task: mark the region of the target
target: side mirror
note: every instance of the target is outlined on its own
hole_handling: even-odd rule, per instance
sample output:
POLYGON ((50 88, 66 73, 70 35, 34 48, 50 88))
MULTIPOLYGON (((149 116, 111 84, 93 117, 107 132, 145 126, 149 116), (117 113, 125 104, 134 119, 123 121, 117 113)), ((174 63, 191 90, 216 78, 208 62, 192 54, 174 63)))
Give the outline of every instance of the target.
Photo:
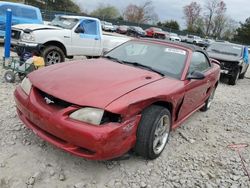
POLYGON ((83 27, 78 26, 75 30, 75 33, 84 33, 85 31, 83 27))
POLYGON ((189 80, 193 79, 197 80, 201 80, 205 78, 205 76, 202 72, 196 71, 193 72, 187 76, 188 81, 189 80))

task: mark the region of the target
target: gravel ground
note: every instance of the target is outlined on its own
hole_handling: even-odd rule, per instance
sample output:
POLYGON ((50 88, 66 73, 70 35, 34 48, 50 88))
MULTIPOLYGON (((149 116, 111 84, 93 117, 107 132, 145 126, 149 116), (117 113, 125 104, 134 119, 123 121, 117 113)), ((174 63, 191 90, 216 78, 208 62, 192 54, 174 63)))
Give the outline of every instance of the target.
MULTIPOLYGON (((65 152, 43 141, 33 134, 33 132, 25 128, 16 115, 15 106, 13 98, 13 92, 18 82, 14 84, 5 83, 3 77, 4 71, 1 66, 0 71, 0 188, 23 188, 27 187, 44 188, 74 188, 96 187, 98 188, 107 187, 118 188, 122 187, 143 188, 148 188, 161 187, 168 188, 177 187, 192 188, 196 187, 207 188, 218 187, 245 188, 250 187, 250 182, 244 170, 238 153, 227 147, 230 144, 234 144, 243 143, 250 144, 250 79, 240 80, 237 86, 230 86, 222 82, 219 84, 214 101, 210 110, 206 112, 197 112, 190 118, 179 128, 171 133, 171 138, 166 148, 162 154, 158 159, 151 161, 145 160, 140 157, 133 155, 129 158, 124 160, 104 161, 91 161, 76 157, 65 152)), ((250 171, 250 146, 240 150, 250 171)), ((250 71, 248 71, 248 77, 250 77, 250 71)))

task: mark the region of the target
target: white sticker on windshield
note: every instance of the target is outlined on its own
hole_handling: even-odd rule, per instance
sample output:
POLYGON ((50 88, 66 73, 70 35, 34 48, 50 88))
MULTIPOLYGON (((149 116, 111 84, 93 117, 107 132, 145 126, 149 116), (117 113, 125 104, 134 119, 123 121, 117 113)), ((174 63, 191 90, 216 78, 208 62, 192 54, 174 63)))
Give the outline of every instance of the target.
POLYGON ((63 24, 68 25, 72 24, 68 21, 63 21, 63 24))
POLYGON ((241 50, 241 48, 239 47, 233 46, 234 49, 241 50))
POLYGON ((186 55, 186 51, 184 50, 177 49, 171 48, 165 48, 165 52, 174 53, 184 55, 186 55))

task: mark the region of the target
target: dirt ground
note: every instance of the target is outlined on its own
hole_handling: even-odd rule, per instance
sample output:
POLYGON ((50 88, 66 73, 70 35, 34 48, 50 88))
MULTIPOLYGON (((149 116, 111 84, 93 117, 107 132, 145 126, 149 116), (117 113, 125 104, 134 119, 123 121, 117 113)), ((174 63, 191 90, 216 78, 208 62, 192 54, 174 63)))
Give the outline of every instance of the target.
MULTIPOLYGON (((197 112, 190 118, 179 128, 171 133, 171 138, 166 148, 162 154, 158 159, 151 161, 145 160, 140 157, 133 155, 129 158, 125 160, 103 161, 91 161, 80 158, 67 153, 43 141, 26 128, 17 117, 13 97, 13 92, 19 81, 13 84, 7 83, 3 80, 4 71, 1 66, 0 71, 0 188, 23 188, 27 187, 42 188, 82 188, 87 187, 100 188, 104 187, 125 188, 129 187, 136 188, 150 188, 160 187, 169 188, 176 187, 193 188, 197 187, 206 188, 218 187, 223 188, 245 188, 250 187, 250 182, 242 166, 242 162, 237 152, 227 147, 230 144, 234 144, 243 143, 250 144, 250 71, 248 71, 247 78, 241 81, 235 86, 230 86, 222 82, 218 86, 213 104, 210 110, 206 112, 197 112)), ((250 145, 240 151, 250 172, 250 145)))

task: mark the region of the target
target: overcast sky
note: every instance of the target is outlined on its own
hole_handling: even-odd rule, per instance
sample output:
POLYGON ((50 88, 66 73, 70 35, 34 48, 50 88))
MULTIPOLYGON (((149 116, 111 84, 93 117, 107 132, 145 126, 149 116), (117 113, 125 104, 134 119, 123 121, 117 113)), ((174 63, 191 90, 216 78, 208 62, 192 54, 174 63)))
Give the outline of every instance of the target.
MULTIPOLYGON (((172 20, 170 19, 176 20, 180 23, 182 27, 185 27, 184 21, 183 16, 184 18, 183 11, 183 6, 184 6, 190 3, 195 0, 152 0, 155 10, 155 11, 158 15, 161 21, 168 20, 172 20)), ((241 22, 245 22, 246 18, 250 17, 250 1, 248 0, 223 0, 226 4, 227 8, 227 14, 232 18, 238 22, 241 21, 241 22)), ((73 0, 79 3, 78 4, 82 8, 89 11, 90 12, 96 8, 100 3, 112 5, 116 6, 120 11, 124 10, 127 5, 131 3, 133 3, 139 5, 146 1, 144 0, 128 0, 124 1, 120 0, 73 0)), ((205 1, 207 0, 197 0, 196 2, 200 3, 203 7, 205 1)))

